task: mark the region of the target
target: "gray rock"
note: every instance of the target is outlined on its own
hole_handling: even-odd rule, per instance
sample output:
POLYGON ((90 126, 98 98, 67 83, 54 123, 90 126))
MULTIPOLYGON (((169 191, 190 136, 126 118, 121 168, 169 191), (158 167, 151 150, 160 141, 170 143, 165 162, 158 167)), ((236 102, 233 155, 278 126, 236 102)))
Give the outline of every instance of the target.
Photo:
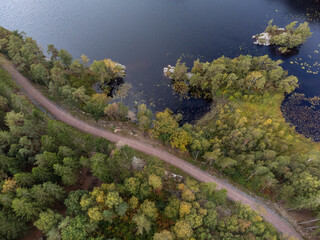
POLYGON ((146 164, 144 160, 136 157, 134 156, 132 160, 132 168, 137 171, 142 171, 144 168, 146 164))
MULTIPOLYGON (((170 78, 171 79, 172 79, 171 74, 175 73, 174 72, 175 67, 174 67, 170 65, 167 66, 169 67, 164 67, 163 71, 165 75, 166 76, 170 78)), ((187 74, 186 72, 187 79, 188 77, 189 81, 194 74, 190 72, 189 72, 187 74)))
POLYGON ((258 35, 253 36, 251 37, 257 40, 253 43, 256 44, 261 45, 268 46, 270 45, 271 35, 269 33, 265 32, 262 33, 258 35))

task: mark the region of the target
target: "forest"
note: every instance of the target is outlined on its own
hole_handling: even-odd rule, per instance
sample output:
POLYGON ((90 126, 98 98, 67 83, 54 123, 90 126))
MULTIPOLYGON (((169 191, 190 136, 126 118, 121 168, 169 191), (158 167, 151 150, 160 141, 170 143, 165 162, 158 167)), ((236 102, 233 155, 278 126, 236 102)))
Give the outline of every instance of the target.
MULTIPOLYGON (((133 170, 131 166, 132 157, 136 154, 128 146, 119 149, 106 140, 82 134, 58 121, 51 120, 27 101, 25 97, 20 95, 7 74, 1 69, 0 127, 1 163, 0 201, 1 217, 7 223, 0 227, 0 236, 7 239, 16 239, 33 226, 42 231, 48 239, 259 239, 281 239, 277 232, 256 213, 239 204, 227 201, 225 190, 216 190, 214 184, 199 183, 187 178, 182 184, 166 178, 164 167, 155 160, 148 162, 146 167, 140 172, 133 170), (79 188, 79 181, 86 176, 91 174, 98 182, 93 188, 79 188)), ((185 97, 189 94, 212 101, 212 110, 194 125, 188 124, 180 125, 181 115, 175 115, 169 109, 153 114, 144 103, 137 107, 137 126, 148 135, 192 157, 194 164, 217 171, 263 196, 283 201, 288 207, 296 209, 311 209, 317 213, 319 209, 320 184, 319 175, 319 147, 309 139, 300 136, 285 121, 279 109, 285 95, 291 93, 298 85, 298 79, 288 74, 281 66, 281 61, 273 61, 267 56, 255 57, 242 55, 233 59, 224 57, 205 63, 196 60, 191 70, 192 78, 187 78, 188 67, 178 59, 172 76, 174 89, 185 97)), ((121 103, 109 103, 113 95, 112 87, 117 78, 124 76, 124 68, 110 59, 95 61, 89 66, 89 59, 84 55, 78 60, 74 60, 66 50, 58 50, 52 45, 47 46, 50 58, 46 58, 36 41, 16 31, 11 32, 0 28, 0 52, 13 61, 21 72, 35 83, 47 89, 52 99, 60 99, 91 114, 94 119, 106 118, 111 121, 128 121, 128 107, 121 103), (95 93, 92 88, 94 82, 100 82, 103 93, 95 93)))
POLYGON ((117 81, 125 76, 125 66, 113 61, 110 59, 106 59, 99 61, 94 60, 91 65, 87 56, 82 55, 80 59, 73 60, 72 55, 63 49, 59 50, 52 45, 48 45, 47 52, 48 57, 46 57, 41 49, 34 39, 16 31, 11 32, 5 29, 0 27, 0 53, 4 54, 14 62, 18 70, 35 83, 45 88, 53 99, 61 99, 66 103, 89 113, 97 120, 103 116, 110 116, 111 119, 117 119, 126 120, 127 116, 128 108, 121 103, 109 103, 115 94, 126 95, 129 88, 127 84, 123 84, 117 88, 117 91, 113 91, 117 81), (94 91, 92 85, 98 82, 102 92, 99 94, 94 91))
POLYGON ((202 63, 196 60, 190 72, 194 74, 190 80, 186 76, 188 69, 185 64, 178 60, 173 75, 173 88, 180 93, 186 93, 212 100, 212 110, 193 126, 189 124, 179 125, 169 110, 157 114, 154 123, 154 136, 179 148, 183 151, 188 151, 199 165, 205 165, 208 169, 213 168, 257 193, 272 199, 284 202, 287 207, 295 209, 309 209, 319 214, 320 181, 319 177, 320 157, 319 145, 311 140, 300 135, 283 118, 280 107, 285 95, 291 93, 297 86, 298 79, 294 76, 290 76, 280 65, 281 61, 273 61, 267 56, 256 57, 248 56, 240 56, 233 59, 222 57, 211 62, 202 63))
POLYGON ((43 232, 48 240, 122 239, 269 239, 281 239, 275 229, 247 206, 227 201, 225 190, 216 190, 215 183, 201 183, 186 177, 181 182, 165 176, 165 168, 157 159, 146 158, 146 167, 136 171, 132 166, 132 157, 138 153, 127 147, 117 148, 107 140, 83 134, 56 120, 51 120, 28 101, 26 96, 21 94, 7 73, 0 67, 0 116, 0 222, 0 239, 20 239, 34 226, 43 232), (93 186, 84 186, 80 181, 91 176, 95 179, 93 186))

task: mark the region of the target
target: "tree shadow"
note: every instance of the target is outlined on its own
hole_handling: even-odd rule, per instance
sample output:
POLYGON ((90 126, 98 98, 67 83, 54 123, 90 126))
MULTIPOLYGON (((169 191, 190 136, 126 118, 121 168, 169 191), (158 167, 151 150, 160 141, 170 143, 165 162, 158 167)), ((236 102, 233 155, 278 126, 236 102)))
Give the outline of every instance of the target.
MULTIPOLYGON (((109 87, 110 94, 113 95, 111 94, 115 91, 114 90, 118 89, 120 85, 121 85, 125 82, 123 78, 117 77, 119 78, 114 79, 111 84, 108 84, 104 85, 109 87)), ((99 83, 101 82, 97 82, 93 84, 92 87, 93 88, 95 92, 100 94, 104 92, 103 89, 105 88, 99 83)))
POLYGON ((269 51, 270 55, 272 55, 274 57, 280 57, 284 59, 288 59, 294 56, 298 55, 300 50, 299 47, 296 47, 290 50, 292 51, 285 53, 284 54, 279 51, 279 47, 275 45, 271 45, 270 47, 269 45, 269 51))

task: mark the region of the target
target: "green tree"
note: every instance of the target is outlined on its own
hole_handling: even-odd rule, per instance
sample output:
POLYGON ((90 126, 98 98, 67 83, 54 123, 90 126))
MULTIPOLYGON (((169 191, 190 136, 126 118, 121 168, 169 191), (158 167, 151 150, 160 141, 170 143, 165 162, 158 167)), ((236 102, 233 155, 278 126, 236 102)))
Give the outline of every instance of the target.
POLYGON ((158 215, 156 205, 155 207, 155 203, 148 200, 146 200, 141 204, 140 209, 143 214, 144 215, 153 220, 156 219, 157 215, 158 215))
POLYGON ((69 54, 66 50, 62 49, 58 52, 58 57, 61 62, 64 66, 69 67, 71 64, 73 59, 70 53, 69 54))
POLYGON ((104 109, 104 113, 109 119, 114 120, 118 120, 118 119, 123 121, 127 119, 128 115, 128 107, 126 106, 121 102, 117 103, 108 104, 104 109))
POLYGON ((145 133, 149 128, 150 130, 151 123, 151 119, 146 116, 142 116, 138 119, 139 125, 139 129, 144 131, 145 133))
POLYGON ((35 182, 35 179, 32 173, 24 172, 20 173, 18 173, 14 175, 14 178, 18 185, 22 187, 28 187, 32 186, 35 182))
POLYGON ((66 221, 67 223, 65 227, 60 225, 59 228, 62 228, 61 231, 62 240, 87 240, 88 238, 88 234, 86 230, 87 223, 87 219, 84 217, 80 215, 78 216, 74 217, 76 218, 66 219, 66 221))
POLYGON ((51 59, 51 61, 56 61, 58 56, 58 51, 55 47, 55 46, 51 44, 49 45, 48 45, 47 49, 47 53, 50 55, 51 59))
POLYGON ((178 61, 176 63, 173 74, 170 76, 176 81, 182 81, 186 80, 187 77, 186 74, 188 70, 188 68, 185 63, 181 63, 181 59, 178 59, 178 61))
POLYGON ((40 63, 36 64, 32 64, 31 67, 31 73, 32 77, 36 82, 41 84, 43 83, 47 85, 48 87, 48 76, 49 74, 47 69, 40 63))
POLYGON ((290 93, 294 91, 294 89, 298 87, 298 79, 294 76, 288 76, 288 77, 284 79, 284 80, 279 83, 279 88, 284 92, 289 94, 290 93))
POLYGON ((1 221, 0 228, 0 238, 3 239, 11 240, 16 239, 23 235, 24 231, 28 229, 26 221, 22 219, 15 214, 11 211, 9 211, 2 209, 0 212, 0 223, 1 221))
POLYGON ((50 70, 51 78, 55 86, 61 86, 65 85, 66 81, 64 74, 64 69, 56 62, 55 61, 55 66, 50 70))
POLYGON ((108 101, 108 97, 104 94, 95 94, 91 97, 90 101, 87 102, 85 107, 84 109, 91 114, 96 121, 98 121, 104 114, 104 110, 106 106, 108 101))
POLYGON ((43 64, 43 54, 41 50, 37 44, 35 40, 30 37, 26 37, 23 45, 21 48, 21 56, 23 59, 25 63, 28 68, 33 64, 40 63, 42 62, 43 64))
POLYGON ((84 70, 84 66, 80 63, 80 60, 76 59, 78 60, 74 60, 71 65, 70 68, 71 71, 75 74, 79 76, 81 76, 81 74, 82 74, 84 70))
POLYGON ((99 153, 96 153, 95 155, 90 158, 90 164, 91 170, 94 176, 95 176, 103 181, 107 182, 110 176, 108 176, 109 174, 109 169, 107 163, 107 156, 103 154, 99 153))
POLYGON ((40 211, 40 209, 37 204, 36 202, 31 202, 26 198, 15 198, 12 202, 12 208, 16 215, 22 218, 27 221, 34 220, 38 215, 40 211))
POLYGON ((67 157, 63 159, 63 165, 59 164, 54 164, 53 167, 54 170, 57 175, 61 177, 62 183, 68 186, 72 186, 73 185, 77 182, 78 178, 77 174, 78 174, 77 170, 79 170, 79 163, 76 159, 69 157, 67 157))
POLYGON ((318 192, 311 195, 304 197, 305 196, 300 196, 295 199, 292 205, 294 209, 308 209, 315 210, 319 209, 320 203, 320 196, 319 192, 318 192))
POLYGON ((58 213, 53 212, 51 209, 47 209, 46 211, 42 212, 39 214, 39 218, 38 220, 34 222, 34 224, 37 228, 45 233, 48 233, 52 228, 57 227, 63 216, 58 213))
POLYGON ((45 182, 45 183, 33 186, 30 191, 32 195, 32 198, 35 200, 34 203, 41 207, 48 207, 52 206, 58 201, 63 201, 65 197, 65 193, 64 189, 60 186, 56 184, 49 182, 45 182))
POLYGON ((8 127, 9 127, 11 134, 17 137, 22 136, 23 132, 23 128, 22 127, 24 123, 25 118, 23 114, 21 112, 17 113, 13 111, 9 112, 8 112, 5 117, 5 122, 8 127))
POLYGON ((178 218, 180 206, 180 201, 176 198, 172 198, 174 197, 170 198, 169 202, 166 207, 164 212, 165 216, 169 218, 170 219, 176 220, 178 218))
POLYGON ((70 192, 67 199, 65 199, 64 203, 67 208, 67 215, 78 215, 83 212, 82 211, 80 203, 80 201, 83 195, 88 194, 88 191, 84 190, 78 190, 70 192))
POLYGON ((143 214, 137 214, 133 217, 133 221, 137 226, 137 234, 142 235, 145 230, 148 234, 151 229, 151 223, 149 219, 143 214))
POLYGON ((310 31, 310 28, 308 22, 301 23, 298 27, 295 28, 297 21, 292 22, 288 25, 286 26, 285 31, 279 31, 277 26, 272 26, 272 20, 271 22, 270 20, 269 25, 265 31, 271 33, 272 35, 270 42, 273 44, 280 46, 279 50, 283 53, 290 52, 293 48, 298 46, 304 43, 312 34, 310 31))
POLYGON ((75 101, 81 104, 81 106, 85 104, 90 100, 90 96, 86 95, 86 90, 84 86, 82 86, 78 88, 74 91, 73 90, 72 97, 77 100, 75 101))

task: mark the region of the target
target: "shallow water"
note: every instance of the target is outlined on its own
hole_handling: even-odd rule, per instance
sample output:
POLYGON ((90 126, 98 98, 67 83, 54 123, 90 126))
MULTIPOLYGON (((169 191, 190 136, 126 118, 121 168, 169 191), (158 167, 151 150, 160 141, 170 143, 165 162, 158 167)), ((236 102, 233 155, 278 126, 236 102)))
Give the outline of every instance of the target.
POLYGON ((162 68, 169 64, 174 65, 179 56, 191 66, 193 60, 199 58, 203 61, 210 61, 223 55, 230 57, 234 57, 240 54, 262 55, 267 54, 275 60, 282 59, 286 62, 282 65, 291 74, 298 76, 300 83, 300 87, 297 91, 302 92, 311 97, 320 94, 320 80, 318 74, 314 74, 319 70, 320 58, 320 42, 319 5, 305 0, 194 0, 93 0, 89 1, 81 0, 56 1, 44 0, 21 0, 10 1, 0 0, 0 25, 11 30, 17 29, 25 32, 34 38, 46 49, 47 45, 52 43, 58 48, 64 48, 71 52, 74 58, 79 58, 82 53, 86 54, 91 59, 99 59, 110 58, 127 66, 127 76, 124 81, 131 83, 133 88, 125 103, 132 107, 138 103, 145 102, 153 111, 162 110, 167 107, 176 112, 184 113, 186 121, 194 120, 209 109, 209 104, 199 99, 181 100, 179 96, 173 95, 169 79, 163 76, 162 68), (294 20, 302 21, 309 20, 311 29, 314 34, 299 50, 295 55, 287 57, 280 56, 271 48, 254 45, 251 36, 264 30, 269 19, 274 19, 274 23, 282 27, 294 20))

